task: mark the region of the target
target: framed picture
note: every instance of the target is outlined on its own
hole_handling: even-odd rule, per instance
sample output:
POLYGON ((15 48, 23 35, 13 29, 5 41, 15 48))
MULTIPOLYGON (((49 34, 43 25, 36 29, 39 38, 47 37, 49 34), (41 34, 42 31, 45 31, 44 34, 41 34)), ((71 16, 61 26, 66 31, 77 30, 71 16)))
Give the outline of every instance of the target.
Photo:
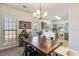
POLYGON ((31 29, 31 22, 25 21, 19 21, 19 29, 31 29))

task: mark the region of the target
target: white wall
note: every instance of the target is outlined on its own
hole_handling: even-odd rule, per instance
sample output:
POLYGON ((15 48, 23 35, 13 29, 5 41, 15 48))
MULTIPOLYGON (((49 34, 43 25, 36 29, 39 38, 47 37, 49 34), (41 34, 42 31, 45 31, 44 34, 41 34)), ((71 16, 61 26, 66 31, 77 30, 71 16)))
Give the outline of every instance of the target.
MULTIPOLYGON (((1 42, 1 23, 0 25, 0 44, 1 42)), ((0 16, 0 24, 1 22, 1 14, 0 16)), ((1 47, 1 43, 0 45, 1 47)))
POLYGON ((2 32, 1 30, 2 30, 1 26, 2 28, 1 21, 2 17, 1 16, 1 11, 2 9, 0 5, 0 48, 1 46, 2 41, 1 43, 2 34, 1 36, 2 32))
POLYGON ((79 51, 79 5, 77 4, 73 5, 69 8, 69 48, 79 51))

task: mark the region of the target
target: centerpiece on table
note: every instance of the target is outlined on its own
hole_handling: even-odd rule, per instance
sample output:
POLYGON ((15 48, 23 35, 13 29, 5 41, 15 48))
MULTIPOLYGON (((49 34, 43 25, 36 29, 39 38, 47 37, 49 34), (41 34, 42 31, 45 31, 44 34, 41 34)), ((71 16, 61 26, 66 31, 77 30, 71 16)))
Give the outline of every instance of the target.
POLYGON ((43 32, 41 31, 43 30, 39 30, 37 33, 39 37, 40 38, 43 32))

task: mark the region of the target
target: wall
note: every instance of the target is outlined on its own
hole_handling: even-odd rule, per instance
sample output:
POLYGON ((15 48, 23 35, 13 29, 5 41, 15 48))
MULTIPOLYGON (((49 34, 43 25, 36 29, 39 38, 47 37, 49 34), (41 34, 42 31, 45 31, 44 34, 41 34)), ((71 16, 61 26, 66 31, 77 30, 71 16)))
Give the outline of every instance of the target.
POLYGON ((73 49, 77 51, 79 51, 79 4, 74 4, 76 5, 72 5, 69 9, 69 48, 73 49))
POLYGON ((1 15, 1 11, 2 9, 0 4, 0 48, 1 46, 2 41, 1 43, 2 33, 2 27, 1 29, 2 25, 1 19, 2 19, 1 15))
MULTIPOLYGON (((1 23, 0 25, 0 44, 1 42, 1 23)), ((1 22, 1 14, 0 16, 0 24, 1 22)), ((0 45, 1 47, 1 43, 0 45)))

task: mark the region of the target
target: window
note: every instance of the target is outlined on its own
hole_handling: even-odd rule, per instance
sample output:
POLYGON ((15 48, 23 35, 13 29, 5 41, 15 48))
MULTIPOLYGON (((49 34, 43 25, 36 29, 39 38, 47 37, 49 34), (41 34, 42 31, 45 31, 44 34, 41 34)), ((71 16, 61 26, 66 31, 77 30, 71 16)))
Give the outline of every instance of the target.
POLYGON ((17 42, 16 38, 17 40, 17 37, 16 34, 17 36, 16 31, 17 33, 16 24, 16 20, 12 18, 6 17, 5 16, 4 23, 4 41, 5 45, 10 45, 16 43, 17 42))

